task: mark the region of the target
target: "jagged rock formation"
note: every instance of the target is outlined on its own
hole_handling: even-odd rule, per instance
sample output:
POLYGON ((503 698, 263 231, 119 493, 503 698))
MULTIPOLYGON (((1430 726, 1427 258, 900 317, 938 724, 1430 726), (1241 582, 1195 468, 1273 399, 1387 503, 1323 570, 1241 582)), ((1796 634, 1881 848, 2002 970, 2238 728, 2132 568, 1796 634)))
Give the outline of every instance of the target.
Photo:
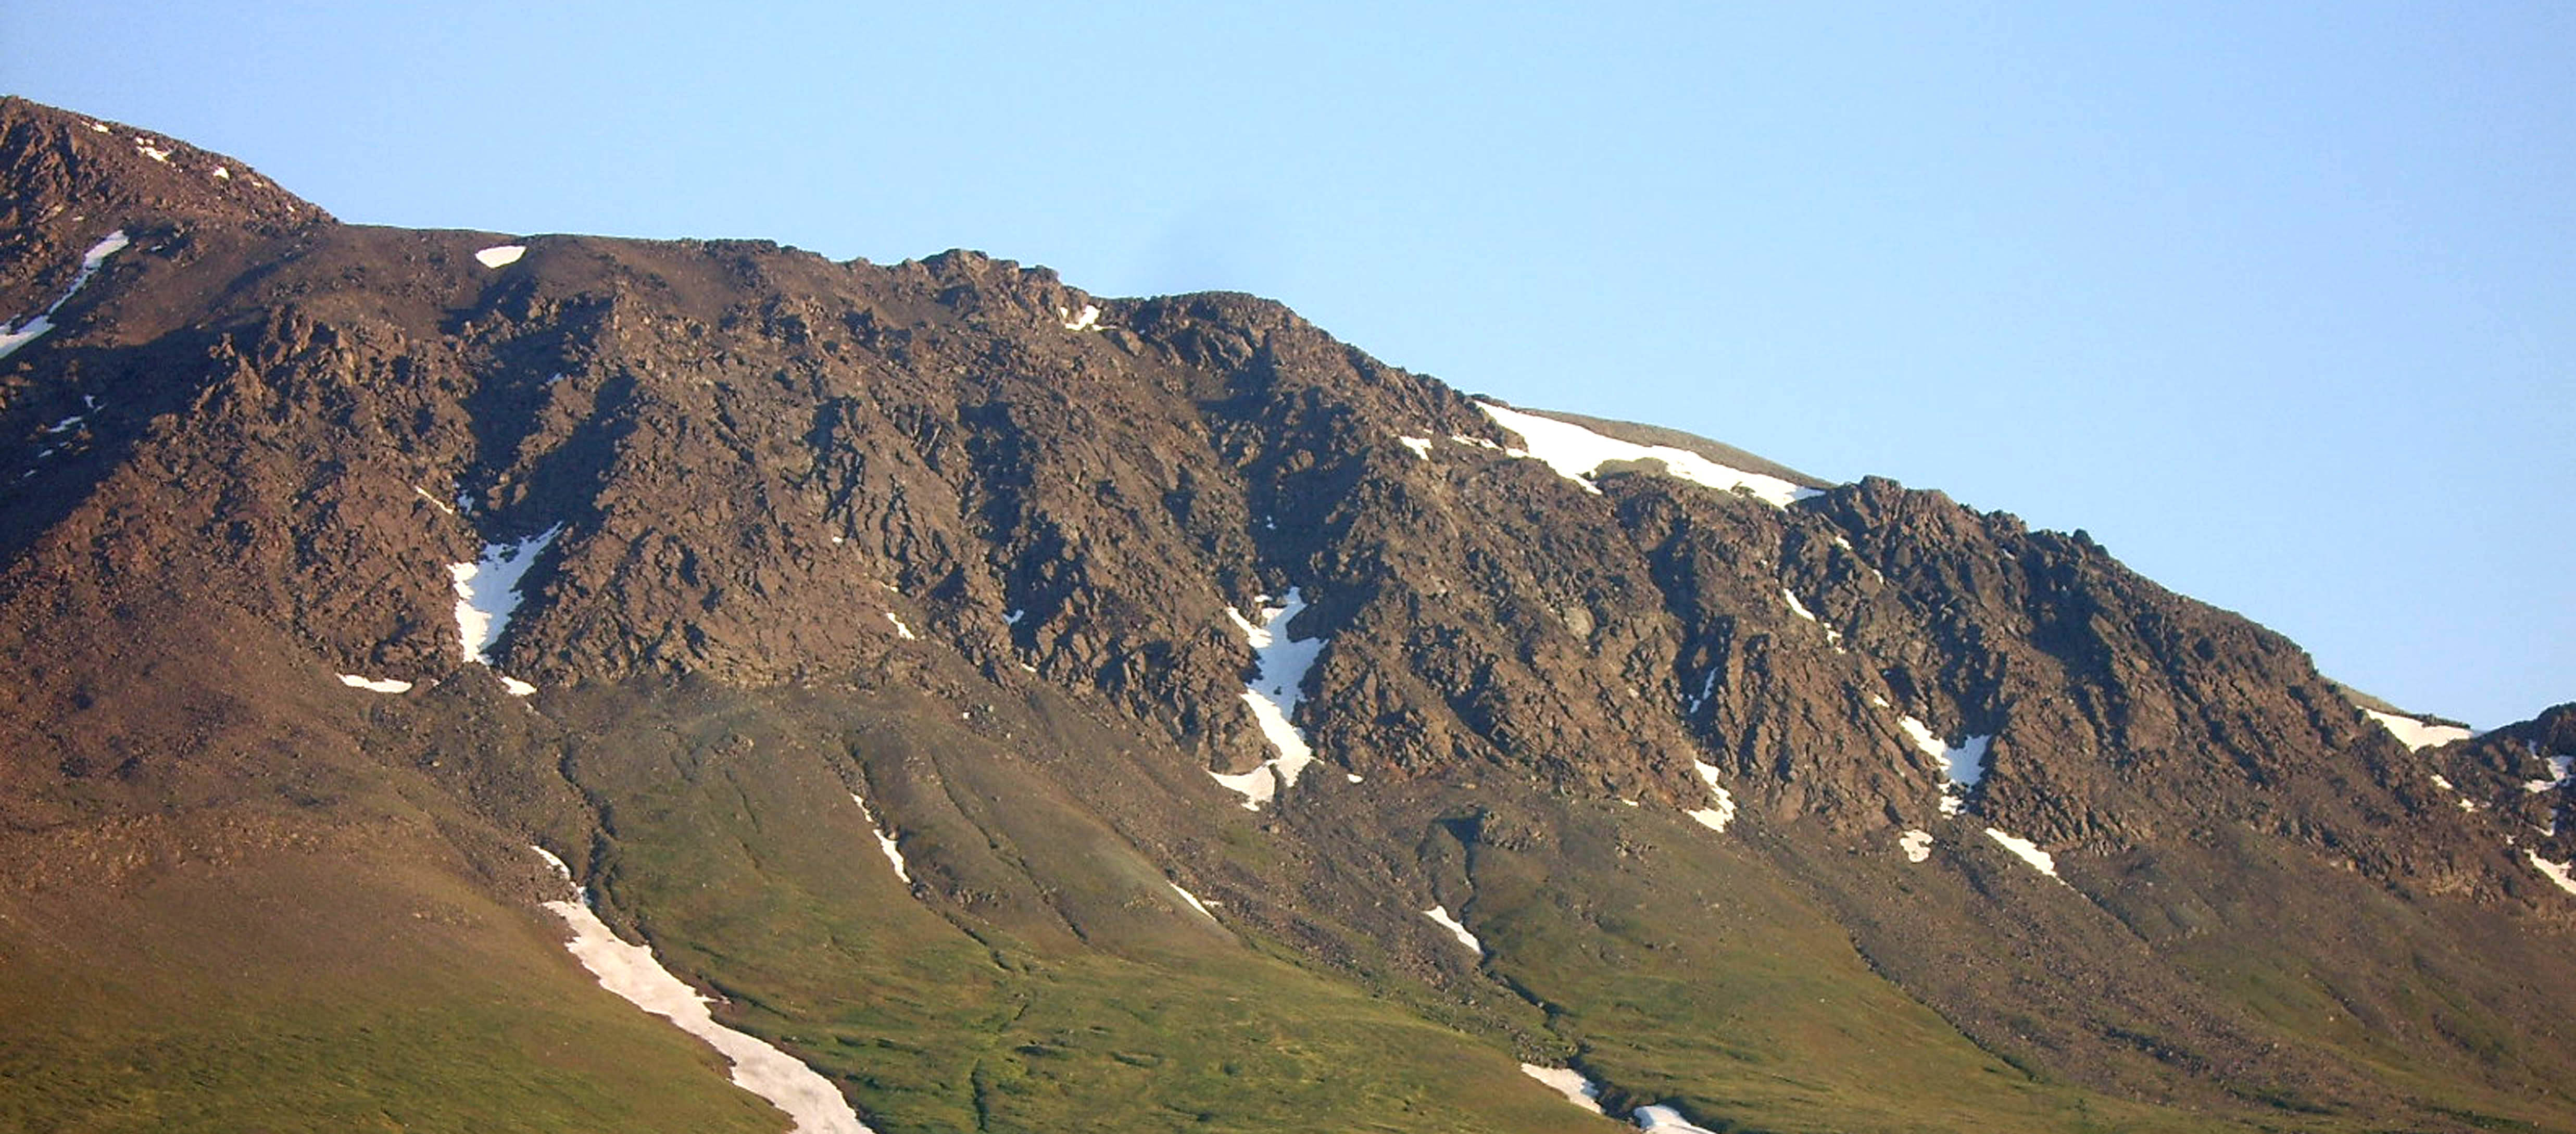
POLYGON ((588 986, 537 901, 563 895, 527 842, 563 853, 609 923, 720 1000, 716 1016, 821 1068, 876 1129, 1606 1129, 1513 1066, 1573 1064, 1614 1114, 1663 1103, 1713 1129, 1974 1130, 2576 1127, 2576 1048, 2556 1029, 2576 1000, 2576 892, 2560 887, 2576 708, 2442 748, 2411 751, 2278 635, 2138 578, 2098 545, 1877 479, 1833 486, 1711 442, 1566 416, 1596 433, 1670 451, 1564 472, 1516 414, 1374 361, 1271 302, 1230 294, 1114 301, 969 251, 884 267, 750 242, 653 242, 347 227, 224 156, 12 99, 0 105, 0 316, 50 309, 53 328, 0 358, 0 834, 0 948, 34 959, 0 981, 14 1027, 0 1059, 18 1125, 271 1126, 380 1111, 407 1122, 491 1126, 527 1097, 553 1108, 514 1123, 777 1127, 777 1116, 725 1086, 705 1050, 588 986), (1266 719, 1252 625, 1293 592, 1271 639, 1314 645, 1291 715, 1266 719), (1695 458, 1778 479, 1732 492, 1677 475, 1695 458), (489 642, 460 640, 460 589, 507 614, 489 642), (416 1054, 397 1065, 355 1038, 388 1035, 416 1054), (577 1033, 619 1067, 563 1054, 577 1033))

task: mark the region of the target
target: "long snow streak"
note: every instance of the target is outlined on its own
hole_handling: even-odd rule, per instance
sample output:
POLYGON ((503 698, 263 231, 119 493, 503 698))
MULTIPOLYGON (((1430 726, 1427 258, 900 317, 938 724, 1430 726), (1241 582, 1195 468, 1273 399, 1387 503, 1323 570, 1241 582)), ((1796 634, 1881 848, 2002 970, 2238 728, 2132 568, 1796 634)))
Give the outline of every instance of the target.
POLYGON ((1934 734, 1925 723, 1911 716, 1903 716, 1899 722, 1900 728, 1919 750, 1941 761, 1944 785, 1941 809, 1943 814, 1957 814, 1965 808, 1967 794, 1983 777, 1993 735, 1968 736, 1957 746, 1949 745, 1934 734))
POLYGON ((1194 910, 1211 921, 1217 920, 1206 904, 1189 891, 1177 883, 1167 879, 1167 885, 1194 910))
POLYGON ((5 357, 54 328, 50 318, 87 283, 109 256, 127 247, 131 241, 121 228, 97 242, 84 255, 80 270, 65 292, 39 314, 19 324, 0 329, 0 359, 5 357))
POLYGON ((2364 715, 2378 722, 2410 750, 2421 750, 2428 747, 2436 747, 2471 737, 2472 731, 2462 727, 2436 724, 2404 716, 2363 709, 2364 715))
POLYGON ((869 824, 882 854, 890 863, 900 880, 910 884, 912 880, 908 872, 908 865, 897 844, 897 840, 891 836, 878 824, 872 811, 862 797, 856 793, 851 793, 851 798, 863 817, 869 824))
POLYGON ((1600 1087, 1572 1068, 1552 1068, 1524 1062, 1519 1065, 1523 1073, 1555 1090, 1569 1102, 1597 1114, 1604 1113, 1598 1099, 1601 1092, 1600 1087))
MULTIPOLYGON (((585 893, 577 891, 575 901, 547 901, 543 906, 565 920, 575 935, 566 947, 598 979, 603 988, 649 1012, 660 1015, 715 1048, 732 1062, 731 1082, 765 1099, 792 1118, 791 1131, 819 1134, 873 1134, 829 1081, 797 1060, 765 1042, 714 1022, 704 998, 661 966, 648 948, 623 942, 590 910, 585 893)), ((561 861, 547 856, 561 873, 561 861)))
POLYGON ((1458 921, 1450 915, 1444 906, 1436 906, 1421 913, 1451 933, 1461 944, 1481 957, 1484 951, 1479 940, 1458 921))
POLYGON ((1292 587, 1277 606, 1261 605, 1262 620, 1257 625, 1230 606, 1227 612, 1254 651, 1257 677, 1248 683, 1242 697, 1277 755, 1249 772, 1233 774, 1209 773, 1221 784, 1245 796, 1244 808, 1254 810, 1274 798, 1280 789, 1294 786, 1305 769, 1316 761, 1310 745, 1292 721, 1302 697, 1302 683, 1326 644, 1322 638, 1288 639, 1288 626, 1307 605, 1292 587))
POLYGON ((489 665, 485 651, 498 640, 520 601, 519 584, 530 567, 560 532, 560 524, 516 544, 485 544, 478 562, 449 564, 448 569, 457 598, 455 610, 462 655, 465 661, 489 665))
MULTIPOLYGON (((2553 756, 2544 760, 2550 771, 2549 778, 2525 781, 2523 787, 2527 793, 2540 793, 2568 784, 2576 777, 2576 756, 2553 756)), ((2538 759, 2536 749, 2533 754, 2538 759)))
POLYGON ((2013 835, 1996 828, 1988 827, 1984 831, 1990 838, 2040 872, 2064 884, 2064 880, 2059 876, 2051 854, 2041 849, 2031 840, 2013 835))
POLYGON ((1632 1115, 1637 1126, 1644 1130, 1668 1132, 1672 1134, 1715 1134, 1713 1132, 1689 1122, 1675 1108, 1659 1105, 1637 1107, 1632 1115))
POLYGON ((2576 894, 2576 862, 2562 863, 2550 863, 2534 851, 2526 850, 2526 856, 2533 866, 2545 875, 2560 888, 2572 894, 2576 894))
POLYGON ((1687 816, 1712 830, 1723 832, 1736 814, 1736 806, 1729 791, 1718 783, 1720 768, 1702 761, 1694 761, 1694 769, 1711 791, 1715 802, 1713 807, 1685 811, 1687 816))
POLYGON ((1593 494, 1600 490, 1588 479, 1602 464, 1618 461, 1659 461, 1671 475, 1723 491, 1742 489, 1778 507, 1822 493, 1769 475, 1734 469, 1685 449, 1635 444, 1611 438, 1574 424, 1481 402, 1477 405, 1495 421, 1523 437, 1527 450, 1506 450, 1510 455, 1536 458, 1593 494))

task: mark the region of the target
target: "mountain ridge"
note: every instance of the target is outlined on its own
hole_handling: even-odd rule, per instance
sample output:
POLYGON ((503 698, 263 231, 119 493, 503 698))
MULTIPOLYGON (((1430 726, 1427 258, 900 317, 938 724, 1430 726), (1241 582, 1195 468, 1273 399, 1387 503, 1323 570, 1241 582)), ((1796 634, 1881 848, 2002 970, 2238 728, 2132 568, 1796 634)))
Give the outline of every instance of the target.
MULTIPOLYGON (((527 843, 562 852, 609 924, 722 998, 717 1015, 822 1067, 876 1129, 1219 1126, 1565 1129, 1590 1120, 1512 1065, 1578 1066, 1618 1113, 1665 1102, 1698 1123, 1785 1129, 2080 1129, 2090 1108, 2143 1128, 2471 1128, 2489 1120, 2568 1128, 2576 1057, 2548 1022, 2576 999, 2563 943, 2576 908, 2533 863, 2576 858, 2554 817, 2569 788, 2523 789, 2568 738, 2554 713, 2465 743, 2409 752, 2278 634, 2140 579, 2095 544, 1872 478, 1782 505, 1620 462, 1569 475, 1457 390, 1380 364, 1272 302, 1229 293, 1102 300, 1040 270, 962 250, 882 268, 746 241, 657 242, 348 227, 290 198, 234 203, 192 149, 153 159, 120 131, 16 101, 0 106, 0 170, 41 236, 0 242, 9 300, 28 311, 111 223, 130 235, 51 332, 0 362, 0 422, 18 441, 0 495, 10 860, 29 864, 0 911, 51 934, 79 974, 117 911, 174 926, 207 889, 187 863, 229 857, 291 880, 333 864, 460 911, 492 954, 574 996, 582 973, 539 949, 552 882, 527 843), (1242 618, 1292 590, 1305 606, 1276 632, 1321 644, 1286 723, 1322 760, 1253 809, 1222 780, 1278 766, 1242 618), (454 570, 542 536, 485 662, 460 645, 454 570), (1363 1102, 1316 1095, 1304 1056, 1244 1073, 1258 1033, 1372 1060, 1363 1102), (1226 1034, 1134 1007, 1165 996, 1221 1018, 1228 973, 1284 994, 1226 1034), (1876 1098, 1865 1053, 1913 1044, 1959 1080, 1908 1074, 1876 1098), (1440 1056, 1342 1048, 1307 1005, 1440 1056), (62 891, 100 858, 134 864, 96 896, 62 891)), ((326 935, 366 941, 357 988, 426 964, 370 916, 314 916, 326 935)), ((151 1027, 128 1025, 12 1050, 8 1069, 135 1043, 151 1027)), ((88 1057, 27 1099, 133 1098, 88 1057)), ((331 1094, 320 1073, 219 1092, 230 1107, 331 1094)), ((668 1092, 721 1111, 730 1088, 675 1075, 668 1092)), ((645 1019, 603 1035, 685 1060, 645 1019)), ((553 1010, 486 990, 531 1035, 553 1010)))

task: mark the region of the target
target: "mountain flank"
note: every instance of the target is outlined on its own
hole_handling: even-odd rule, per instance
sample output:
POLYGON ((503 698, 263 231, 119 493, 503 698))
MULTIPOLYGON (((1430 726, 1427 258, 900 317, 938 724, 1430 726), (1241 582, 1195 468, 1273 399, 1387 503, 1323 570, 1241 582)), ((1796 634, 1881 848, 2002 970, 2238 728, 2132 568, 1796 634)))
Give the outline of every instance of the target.
POLYGON ((647 241, 344 225, 223 154, 13 97, 0 111, 0 854, 0 1126, 33 1130, 437 1129, 1314 1130, 2208 1131, 2576 1130, 2575 705, 2477 736, 2352 695, 2281 635, 2143 579, 2093 542, 1876 477, 1837 485, 1684 433, 1504 406, 1379 362, 1273 302, 1238 294, 1100 298, 1041 269, 962 250, 884 266, 752 241, 647 241), (681 980, 721 1027, 820 1076, 820 1093, 787 1103, 740 1058, 621 999, 616 972, 681 980))

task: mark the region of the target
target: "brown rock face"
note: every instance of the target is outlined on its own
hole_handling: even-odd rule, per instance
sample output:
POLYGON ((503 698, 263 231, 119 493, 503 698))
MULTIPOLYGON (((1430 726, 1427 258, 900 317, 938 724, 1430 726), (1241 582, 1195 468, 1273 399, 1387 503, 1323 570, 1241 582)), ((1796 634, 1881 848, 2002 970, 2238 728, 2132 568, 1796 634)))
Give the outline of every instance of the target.
POLYGON ((0 371, 0 829, 52 878, 174 823, 240 831, 266 855, 316 817, 450 849, 445 884, 521 905, 543 878, 508 857, 529 840, 579 848, 609 913, 744 1002, 726 1010, 803 1043, 893 1130, 992 1120, 991 1068, 910 1079, 868 1059, 938 1061, 956 1035, 988 1047, 1023 1017, 926 1009, 910 1046, 813 1041, 837 1009, 777 975, 806 922, 865 898, 898 911, 831 928, 851 949, 796 961, 856 988, 942 972, 1028 1011, 1044 965, 1274 965, 1349 988, 1462 1046, 1583 1066, 1631 1105, 1673 1099, 1704 1122, 1787 1129, 2075 1129, 2094 1105, 2154 1127, 2575 1124, 2576 1049, 2556 1022, 2576 1006, 2575 902, 2533 865, 2576 858, 2554 756, 2576 755, 2576 707, 2441 749, 2410 753, 2279 635, 2139 578, 2098 545, 1876 478, 1830 486, 1711 442, 1592 422, 1821 489, 1785 507, 1625 462, 1570 480, 1462 393, 1377 362, 1271 302, 1234 294, 1103 300, 1018 264, 962 250, 886 267, 753 242, 530 237, 343 226, 220 154, 12 99, 0 103, 0 312, 43 310, 110 231, 130 238, 0 371), (1256 813, 1213 780, 1276 756, 1245 694, 1258 657, 1233 617, 1294 590, 1306 607, 1280 634, 1320 645, 1292 719, 1321 762, 1256 813), (1991 1092, 1797 1077, 1779 1067, 1854 1058, 1877 1043, 1929 1043, 1991 1092), (478 661, 466 656, 452 568, 524 546, 516 588, 473 601, 512 611, 478 661), (847 873, 879 864, 841 799, 862 792, 912 857, 904 887, 847 873), (824 896, 734 910, 691 887, 756 877, 824 896), (1436 905, 1486 936, 1472 956, 1421 912, 1436 905), (2054 880, 2012 853, 2007 836, 2053 855, 2054 880), (1171 886, 1212 902, 1175 929, 1171 886), (853 857, 800 842, 825 829, 859 841, 853 857), (340 676, 414 683, 399 696, 352 690, 340 676))

